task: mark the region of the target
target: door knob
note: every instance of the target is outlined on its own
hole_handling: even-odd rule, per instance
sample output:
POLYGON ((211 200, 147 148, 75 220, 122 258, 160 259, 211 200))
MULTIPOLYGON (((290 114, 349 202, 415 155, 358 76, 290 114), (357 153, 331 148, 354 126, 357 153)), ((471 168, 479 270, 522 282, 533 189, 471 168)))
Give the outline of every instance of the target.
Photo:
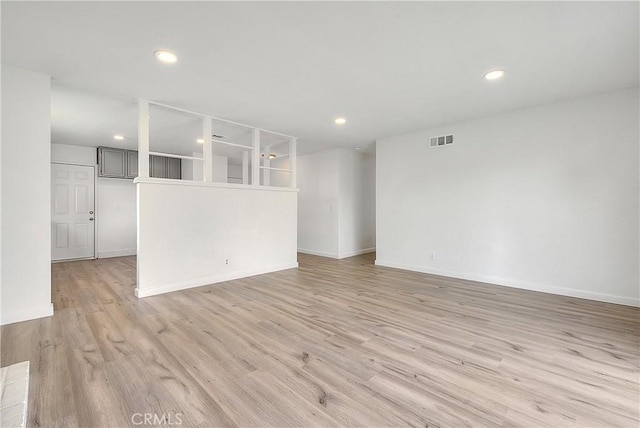
POLYGON ((90 217, 89 220, 92 221, 95 219, 92 217, 90 217))
POLYGON ((95 213, 93 211, 89 211, 89 214, 93 215, 91 214, 95 213))

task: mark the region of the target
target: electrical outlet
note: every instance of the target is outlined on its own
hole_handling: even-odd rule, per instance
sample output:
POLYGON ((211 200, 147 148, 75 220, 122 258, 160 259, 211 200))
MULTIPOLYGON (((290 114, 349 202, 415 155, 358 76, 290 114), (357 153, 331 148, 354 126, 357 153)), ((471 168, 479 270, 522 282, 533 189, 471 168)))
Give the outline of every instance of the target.
POLYGON ((229 265, 229 259, 225 259, 225 265, 229 265))
POLYGON ((431 251, 430 255, 430 259, 432 260, 436 260, 436 253, 435 251, 431 251))

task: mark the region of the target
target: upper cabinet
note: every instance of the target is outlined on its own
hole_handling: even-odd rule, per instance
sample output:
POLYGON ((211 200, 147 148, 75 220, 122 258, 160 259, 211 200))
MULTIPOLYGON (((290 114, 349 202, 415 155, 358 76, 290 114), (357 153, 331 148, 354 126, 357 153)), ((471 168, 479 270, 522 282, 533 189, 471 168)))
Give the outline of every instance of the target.
POLYGON ((181 159, 177 158, 167 158, 167 178, 172 179, 181 179, 181 159))
MULTIPOLYGON (((98 163, 99 167, 98 174, 101 177, 118 178, 125 178, 130 179, 138 176, 138 152, 130 150, 105 147, 98 147, 98 163)), ((181 179, 181 159, 150 155, 150 176, 157 178, 181 179)))
POLYGON ((138 176, 138 152, 129 150, 127 152, 127 165, 126 178, 134 178, 138 176))
POLYGON ((126 150, 115 149, 104 147, 98 147, 98 154, 99 176, 104 177, 125 178, 126 172, 126 150))
POLYGON ((150 177, 158 178, 181 179, 181 159, 150 155, 150 177))
POLYGON ((167 158, 159 156, 150 155, 149 159, 150 167, 149 171, 150 177, 161 178, 167 178, 167 158))

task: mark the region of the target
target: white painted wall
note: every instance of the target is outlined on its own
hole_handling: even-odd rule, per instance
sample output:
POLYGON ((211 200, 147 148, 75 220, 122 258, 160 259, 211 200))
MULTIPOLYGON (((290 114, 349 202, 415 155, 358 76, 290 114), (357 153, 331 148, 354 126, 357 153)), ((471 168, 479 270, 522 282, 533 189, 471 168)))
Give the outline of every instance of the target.
MULTIPOLYGON (((202 182, 203 180, 203 162, 190 160, 182 160, 182 180, 190 180, 202 182)), ((213 155, 213 182, 222 183, 227 183, 228 167, 228 158, 225 156, 213 155)), ((202 157, 202 152, 194 152, 191 156, 198 157, 202 157)))
POLYGON ((338 257, 338 207, 340 195, 339 190, 339 150, 332 150, 297 157, 297 182, 299 190, 298 203, 298 251, 306 253, 336 258, 338 257))
MULTIPOLYGON (((290 187, 291 181, 291 173, 286 171, 269 170, 269 178, 270 186, 279 187, 290 187)), ((290 160, 287 156, 282 158, 276 158, 270 160, 270 167, 283 169, 290 170, 291 168, 290 160)))
POLYGON ((227 175, 228 173, 228 178, 227 182, 231 183, 242 184, 243 171, 242 170, 242 165, 228 163, 228 168, 227 175))
POLYGON ((225 156, 213 155, 213 170, 212 181, 218 183, 227 183, 228 175, 228 158, 225 156))
POLYGON ((136 189, 133 180, 109 178, 98 178, 97 208, 98 230, 98 258, 103 258, 136 255, 136 189))
MULTIPOLYGON (((203 174, 202 171, 202 162, 183 159, 181 165, 181 176, 182 180, 196 180, 196 176, 198 181, 202 181, 203 174), (196 164, 200 164, 197 167, 196 164)), ((198 157, 202 157, 202 153, 193 152, 191 156, 198 157)))
POLYGON ((336 149, 298 157, 299 216, 298 249, 301 252, 335 258, 342 258, 373 251, 375 247, 375 168, 373 156, 350 150, 336 149))
MULTIPOLYGON (((4 138, 4 136, 0 134, 0 326, 3 322, 1 314, 3 312, 2 307, 2 280, 3 276, 2 267, 2 250, 3 252, 2 229, 3 229, 2 224, 3 201, 2 194, 3 181, 2 176, 2 141, 4 138)), ((2 92, 2 84, 1 79, 2 71, 0 68, 0 95, 2 92)), ((0 118, 3 118, 2 111, 2 107, 3 103, 0 103, 0 118)), ((0 122, 0 129, 2 128, 2 124, 0 122)))
POLYGON ((180 184, 136 179, 139 211, 138 226, 138 269, 137 296, 142 297, 274 271, 297 267, 296 240, 297 215, 297 191, 288 190, 270 190, 236 187, 231 184, 209 184, 186 182, 180 184))
POLYGON ((2 93, 2 202, 1 249, 2 269, 0 285, 0 323, 5 324, 53 315, 53 306, 51 302, 50 159, 50 77, 45 75, 9 66, 2 65, 1 73, 2 93))
POLYGON ((367 154, 352 150, 339 150, 339 209, 338 258, 345 258, 375 250, 375 157, 367 154))
POLYGON ((97 166, 97 147, 92 147, 80 146, 54 143, 51 146, 51 161, 56 162, 90 166, 97 166))
POLYGON ((559 294, 633 305, 639 305, 639 273, 639 94, 636 88, 522 110, 496 116, 378 140, 377 147, 377 264, 559 294), (427 149, 429 136, 455 134, 455 143, 450 147, 427 149))
MULTIPOLYGON (((96 196, 97 200, 96 209, 98 258, 105 258, 132 255, 136 255, 136 188, 131 179, 120 179, 99 177, 96 183, 96 196)), ((51 147, 51 161, 65 163, 93 166, 97 166, 97 148, 53 143, 51 147)))

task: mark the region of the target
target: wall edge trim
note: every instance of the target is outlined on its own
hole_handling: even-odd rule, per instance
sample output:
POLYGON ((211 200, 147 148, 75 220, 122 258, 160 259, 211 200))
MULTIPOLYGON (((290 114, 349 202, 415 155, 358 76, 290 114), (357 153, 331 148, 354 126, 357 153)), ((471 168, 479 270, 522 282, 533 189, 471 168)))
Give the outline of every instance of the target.
POLYGON ((146 297, 203 286, 264 274, 298 267, 297 261, 288 263, 274 265, 270 265, 259 268, 243 270, 224 274, 212 275, 194 279, 166 284, 144 290, 140 292, 137 286, 135 292, 136 297, 141 298, 146 297))
POLYGON ((46 317, 53 316, 54 310, 53 303, 49 303, 48 305, 32 308, 24 311, 4 312, 2 314, 0 322, 0 325, 4 325, 46 317))
POLYGON ((368 247, 370 248, 366 248, 358 250, 343 253, 339 253, 339 259, 347 258, 369 253, 374 252, 376 251, 376 247, 368 247))
POLYGON ((137 250, 134 248, 130 248, 132 249, 113 250, 105 251, 99 251, 98 254, 97 258, 99 259, 106 258, 121 257, 128 256, 133 256, 137 254, 137 250))
POLYGON ((296 252, 317 256, 338 259, 339 257, 337 253, 325 252, 306 249, 302 249, 298 248, 296 252))
POLYGON ((417 272, 422 273, 485 283, 492 285, 501 286, 551 294, 561 296, 579 298, 590 300, 636 307, 640 307, 640 300, 630 297, 607 294, 575 289, 537 284, 521 281, 478 274, 448 271, 441 270, 420 266, 401 264, 378 259, 374 262, 376 266, 386 267, 417 272))

